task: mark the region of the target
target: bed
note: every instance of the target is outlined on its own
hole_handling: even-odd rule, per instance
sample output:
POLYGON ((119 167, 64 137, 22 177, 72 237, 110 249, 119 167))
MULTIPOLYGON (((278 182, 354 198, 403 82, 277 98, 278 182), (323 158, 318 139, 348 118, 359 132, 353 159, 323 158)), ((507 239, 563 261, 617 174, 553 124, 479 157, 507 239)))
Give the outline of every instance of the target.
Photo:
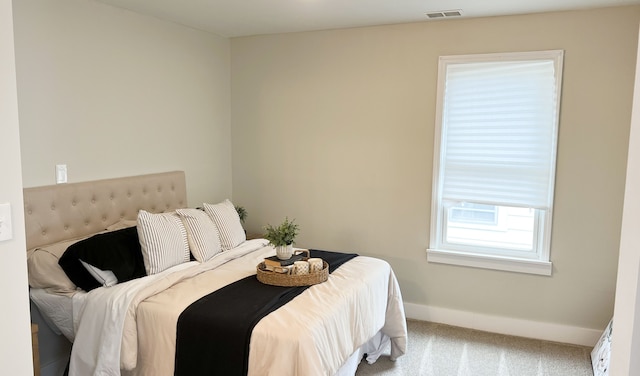
MULTIPOLYGON (((255 276, 257 263, 276 253, 263 238, 247 240, 230 201, 204 205, 204 210, 187 207, 185 174, 180 171, 24 189, 30 296, 53 330, 73 342, 69 375, 158 375, 193 374, 191 360, 201 361, 203 369, 218 370, 218 374, 283 375, 353 375, 364 355, 370 364, 386 353, 394 360, 405 354, 407 343, 406 322, 398 283, 389 264, 381 259, 352 255, 330 273, 328 281, 294 292, 283 305, 272 307, 250 325, 245 343, 226 328, 237 324, 220 326, 216 315, 239 316, 233 309, 241 309, 245 295, 243 283, 262 289, 255 276), (201 356, 196 352, 216 348, 223 350, 235 343, 247 349, 241 359, 201 356), (199 304, 210 299, 222 299, 226 291, 226 300, 211 300, 208 313, 188 315, 199 304)), ((315 251, 328 257, 345 255, 315 251)))

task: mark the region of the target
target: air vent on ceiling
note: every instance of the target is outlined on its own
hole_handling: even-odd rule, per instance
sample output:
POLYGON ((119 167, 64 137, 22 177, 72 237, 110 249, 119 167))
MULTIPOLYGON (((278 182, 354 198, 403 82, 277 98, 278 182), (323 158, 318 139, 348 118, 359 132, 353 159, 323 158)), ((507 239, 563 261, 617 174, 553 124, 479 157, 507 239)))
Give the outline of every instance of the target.
POLYGON ((435 11, 427 12, 426 14, 429 19, 437 19, 454 17, 458 17, 462 16, 462 11, 460 10, 447 10, 445 11, 435 11))

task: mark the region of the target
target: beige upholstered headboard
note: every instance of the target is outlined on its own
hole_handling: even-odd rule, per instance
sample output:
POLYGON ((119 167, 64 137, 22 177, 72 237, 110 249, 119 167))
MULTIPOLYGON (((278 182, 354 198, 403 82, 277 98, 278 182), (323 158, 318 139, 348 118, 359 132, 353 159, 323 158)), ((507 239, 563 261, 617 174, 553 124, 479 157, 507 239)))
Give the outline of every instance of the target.
POLYGON ((170 172, 84 182, 44 186, 24 189, 24 204, 27 249, 96 233, 123 219, 135 220, 140 209, 155 213, 169 211, 187 206, 185 175, 183 171, 170 172))

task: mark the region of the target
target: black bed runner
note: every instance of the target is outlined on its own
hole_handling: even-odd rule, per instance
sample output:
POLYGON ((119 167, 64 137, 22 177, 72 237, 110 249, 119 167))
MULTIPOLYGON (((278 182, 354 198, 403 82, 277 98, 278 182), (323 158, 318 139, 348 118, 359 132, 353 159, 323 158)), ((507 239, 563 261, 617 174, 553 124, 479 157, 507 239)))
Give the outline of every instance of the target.
MULTIPOLYGON (((233 376, 238 375, 246 375, 248 371, 249 342, 253 328, 262 318, 288 302, 308 288, 308 286, 296 287, 282 287, 263 284, 257 280, 256 274, 233 283, 199 299, 186 308, 178 318, 176 340, 175 375, 180 376, 215 375, 233 376)), ((310 250, 310 257, 318 257, 329 262, 329 273, 358 255, 315 250, 310 250)))

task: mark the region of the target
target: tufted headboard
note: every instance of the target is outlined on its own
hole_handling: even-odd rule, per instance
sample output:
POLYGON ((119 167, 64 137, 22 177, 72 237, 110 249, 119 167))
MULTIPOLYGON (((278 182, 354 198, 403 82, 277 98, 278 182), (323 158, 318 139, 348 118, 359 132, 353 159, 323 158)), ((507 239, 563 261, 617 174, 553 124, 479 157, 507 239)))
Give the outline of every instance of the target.
POLYGON ((123 219, 135 220, 140 209, 152 212, 164 212, 187 206, 185 175, 183 171, 170 172, 65 184, 36 187, 24 189, 24 206, 27 249, 96 233, 123 219))

